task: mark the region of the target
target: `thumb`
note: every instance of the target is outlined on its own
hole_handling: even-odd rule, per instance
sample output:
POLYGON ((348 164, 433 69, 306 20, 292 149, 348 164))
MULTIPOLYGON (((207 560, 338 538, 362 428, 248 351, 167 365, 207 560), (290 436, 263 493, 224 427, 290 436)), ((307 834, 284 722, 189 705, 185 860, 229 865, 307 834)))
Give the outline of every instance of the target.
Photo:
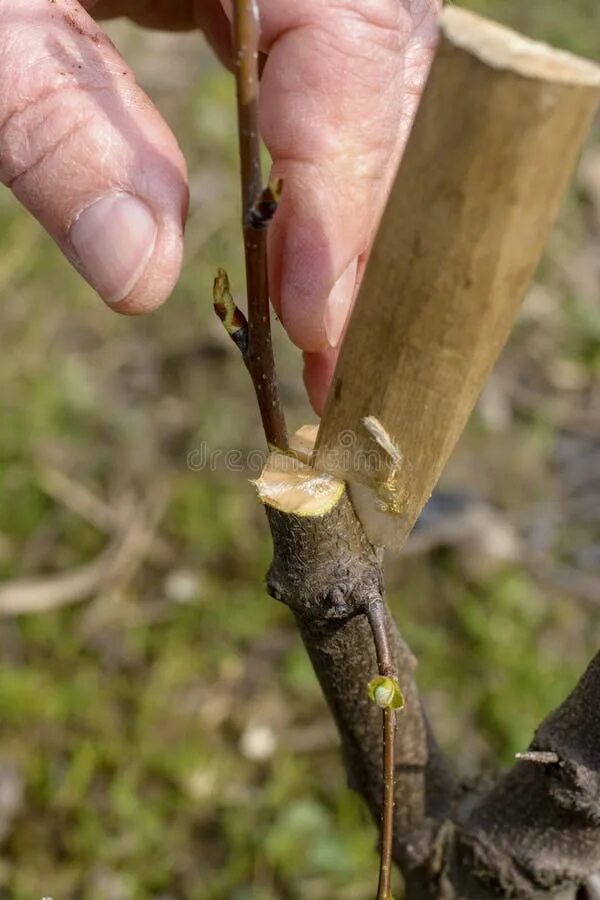
POLYGON ((109 305, 121 313, 138 314, 156 307, 170 294, 181 266, 183 225, 188 207, 185 164, 175 138, 143 92, 111 42, 79 4, 70 0, 0 0, 0 65, 3 77, 0 83, 0 178, 50 233, 69 260, 109 305))

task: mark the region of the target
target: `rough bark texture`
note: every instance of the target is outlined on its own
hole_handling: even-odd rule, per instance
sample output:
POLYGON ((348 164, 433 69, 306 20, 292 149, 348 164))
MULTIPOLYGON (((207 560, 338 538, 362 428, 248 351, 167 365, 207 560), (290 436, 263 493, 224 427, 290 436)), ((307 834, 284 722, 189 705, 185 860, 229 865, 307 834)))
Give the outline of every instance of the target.
MULTIPOLYGON (((396 750, 395 859, 404 875, 407 900, 483 900, 487 898, 549 898, 565 900, 586 896, 581 886, 600 869, 600 653, 594 659, 575 690, 537 730, 531 747, 556 752, 559 762, 545 765, 520 761, 488 791, 457 782, 435 742, 422 708, 414 678, 415 660, 388 613, 400 683, 406 699, 406 707, 399 715, 396 750)), ((325 516, 297 516, 266 507, 274 544, 274 557, 267 579, 270 594, 290 607, 338 727, 350 786, 363 796, 376 820, 379 816, 382 796, 380 711, 368 699, 366 687, 378 668, 365 610, 370 602, 384 592, 380 552, 368 542, 346 494, 325 516)))

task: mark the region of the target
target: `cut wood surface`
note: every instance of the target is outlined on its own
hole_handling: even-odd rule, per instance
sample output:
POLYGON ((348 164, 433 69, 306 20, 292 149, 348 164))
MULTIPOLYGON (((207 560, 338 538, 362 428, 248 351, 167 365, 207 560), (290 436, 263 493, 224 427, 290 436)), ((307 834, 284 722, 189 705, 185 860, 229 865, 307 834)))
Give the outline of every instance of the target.
POLYGON ((362 502, 359 513, 372 541, 401 545, 432 491, 504 343, 537 264, 600 96, 600 68, 586 61, 526 39, 490 21, 454 7, 444 9, 438 49, 399 172, 381 224, 343 345, 317 441, 315 464, 319 469, 372 488, 379 508, 372 523, 362 502))

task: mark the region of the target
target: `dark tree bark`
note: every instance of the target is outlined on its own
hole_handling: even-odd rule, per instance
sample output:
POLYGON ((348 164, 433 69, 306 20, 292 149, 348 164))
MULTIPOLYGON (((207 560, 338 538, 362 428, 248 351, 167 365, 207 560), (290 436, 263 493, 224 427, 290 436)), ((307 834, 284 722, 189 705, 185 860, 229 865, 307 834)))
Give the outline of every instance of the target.
MULTIPOLYGON (((458 782, 435 742, 422 707, 414 677, 415 660, 388 612, 388 626, 406 706, 398 715, 396 746, 396 775, 394 857, 404 875, 407 900, 483 900, 487 898, 544 898, 572 900, 586 880, 600 869, 600 653, 596 656, 572 694, 539 727, 530 746, 533 751, 546 751, 548 755, 520 761, 488 791, 458 782)), ((290 607, 338 727, 349 784, 365 799, 376 821, 380 816, 382 795, 380 710, 368 699, 366 687, 378 668, 366 611, 370 603, 383 595, 381 553, 368 542, 346 493, 332 510, 321 516, 297 516, 266 506, 274 545, 274 558, 266 580, 270 594, 290 607)))

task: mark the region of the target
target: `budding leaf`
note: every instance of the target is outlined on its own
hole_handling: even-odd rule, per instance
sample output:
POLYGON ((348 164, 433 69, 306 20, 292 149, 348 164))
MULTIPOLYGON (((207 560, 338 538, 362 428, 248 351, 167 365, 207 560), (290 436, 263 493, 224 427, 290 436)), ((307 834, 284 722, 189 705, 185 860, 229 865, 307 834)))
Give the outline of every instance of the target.
POLYGON ((383 708, 400 709, 404 707, 405 703, 404 697, 398 682, 396 679, 388 676, 377 676, 371 680, 368 686, 368 693, 370 698, 378 707, 383 708))
POLYGON ((229 280, 225 269, 219 268, 213 284, 213 304, 215 312, 223 324, 227 332, 243 354, 247 353, 248 345, 248 326, 245 316, 235 303, 231 294, 229 280))

